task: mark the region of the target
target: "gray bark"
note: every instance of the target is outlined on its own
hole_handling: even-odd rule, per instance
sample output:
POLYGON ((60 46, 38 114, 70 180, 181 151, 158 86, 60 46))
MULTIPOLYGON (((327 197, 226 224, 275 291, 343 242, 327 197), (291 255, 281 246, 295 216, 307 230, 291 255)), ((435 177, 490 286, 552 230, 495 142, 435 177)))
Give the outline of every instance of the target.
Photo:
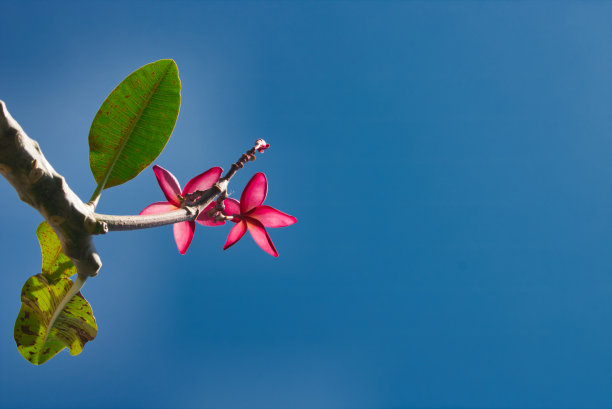
POLYGON ((0 100, 0 172, 15 189, 20 199, 36 209, 52 227, 60 240, 64 252, 74 263, 80 276, 85 277, 97 275, 102 263, 93 243, 92 235, 107 232, 106 225, 94 217, 93 208, 82 202, 70 188, 63 177, 57 173, 43 155, 37 142, 28 137, 21 127, 10 115, 4 102, 0 100))

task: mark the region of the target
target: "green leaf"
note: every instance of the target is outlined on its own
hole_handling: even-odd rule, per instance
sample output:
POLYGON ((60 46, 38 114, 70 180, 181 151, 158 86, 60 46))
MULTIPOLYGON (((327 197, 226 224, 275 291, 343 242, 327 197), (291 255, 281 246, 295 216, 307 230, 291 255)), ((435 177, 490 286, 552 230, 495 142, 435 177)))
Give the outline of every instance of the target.
POLYGON ((92 200, 97 198, 103 189, 121 184, 135 177, 159 155, 168 141, 177 120, 180 104, 180 91, 181 87, 177 66, 173 60, 165 59, 145 65, 128 76, 114 89, 104 102, 94 119, 90 130, 89 139, 90 152, 89 156, 90 166, 98 186, 92 200))
POLYGON ((19 351, 25 359, 36 365, 46 362, 64 348, 68 347, 72 355, 80 354, 86 342, 94 339, 97 333, 97 327, 90 305, 78 291, 85 280, 79 278, 74 282, 69 278, 76 273, 76 268, 70 259, 62 252, 61 243, 48 222, 42 222, 37 229, 37 234, 42 254, 42 268, 41 274, 30 277, 23 287, 21 294, 22 305, 15 324, 14 337, 19 351))
POLYGON ((61 244, 57 236, 49 224, 45 221, 39 225, 36 232, 41 249, 42 257, 42 274, 52 281, 54 281, 62 277, 68 278, 77 273, 75 265, 72 262, 62 251, 61 244))
POLYGON ((19 351, 24 358, 30 362, 37 365, 45 363, 63 349, 68 347, 72 356, 80 353, 87 342, 93 340, 97 333, 97 328, 91 307, 79 292, 66 304, 61 313, 53 320, 57 307, 68 294, 73 284, 73 280, 63 277, 54 282, 42 274, 38 274, 28 279, 23 288, 21 294, 22 305, 19 314, 15 323, 14 336, 19 351))

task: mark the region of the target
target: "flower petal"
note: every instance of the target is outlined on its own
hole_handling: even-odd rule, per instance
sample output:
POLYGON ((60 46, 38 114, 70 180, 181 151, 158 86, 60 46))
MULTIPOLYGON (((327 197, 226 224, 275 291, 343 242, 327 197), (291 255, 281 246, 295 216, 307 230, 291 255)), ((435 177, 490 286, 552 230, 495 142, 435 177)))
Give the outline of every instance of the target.
POLYGON ((258 221, 254 219, 247 218, 245 219, 248 229, 256 243, 265 251, 275 257, 278 257, 278 254, 273 243, 263 225, 258 221))
POLYGON ((231 229, 226 242, 223 248, 225 250, 235 244, 239 240, 243 237, 247 230, 246 221, 240 221, 231 229))
POLYGON ((235 215, 240 215, 240 204, 237 200, 230 198, 224 200, 224 205, 225 209, 224 213, 229 216, 232 215, 237 214, 235 215))
POLYGON ((188 182, 183 190, 183 195, 193 192, 197 190, 204 190, 208 189, 214 185, 218 180, 221 175, 222 171, 221 167, 213 167, 205 172, 193 178, 188 182))
POLYGON ((254 175, 248 183, 241 195, 240 203, 241 213, 244 214, 263 203, 267 194, 267 180, 265 174, 259 172, 254 175))
POLYGON ((292 216, 282 212, 276 209, 266 205, 262 205, 254 209, 247 217, 252 218, 258 220, 263 226, 272 228, 288 226, 297 222, 296 218, 292 216))
POLYGON ((163 213, 179 209, 178 207, 170 203, 166 202, 155 202, 148 206, 139 213, 139 215, 147 215, 163 213))
POLYGON ((216 221, 209 215, 209 211, 215 207, 216 203, 217 202, 211 202, 206 208, 202 210, 198 216, 195 221, 200 224, 206 226, 217 226, 225 224, 225 221, 216 221))
POLYGON ((180 254, 185 254, 193 238, 195 229, 195 222, 191 221, 186 221, 173 224, 174 237, 180 254))
POLYGON ((172 173, 161 167, 156 164, 153 169, 159 185, 162 191, 169 202, 177 206, 180 206, 180 202, 178 198, 181 194, 181 191, 179 183, 172 173))

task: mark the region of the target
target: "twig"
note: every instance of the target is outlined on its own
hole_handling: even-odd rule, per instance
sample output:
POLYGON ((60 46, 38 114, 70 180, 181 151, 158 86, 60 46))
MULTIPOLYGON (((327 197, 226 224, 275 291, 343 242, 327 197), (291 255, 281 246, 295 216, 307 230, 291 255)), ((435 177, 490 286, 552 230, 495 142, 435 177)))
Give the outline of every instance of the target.
MULTIPOLYGON (((109 231, 116 231, 135 230, 161 226, 186 221, 192 221, 196 219, 200 212, 210 204, 218 195, 226 195, 228 183, 238 170, 243 167, 249 161, 255 160, 255 151, 262 152, 270 146, 262 139, 258 139, 253 147, 240 157, 236 163, 232 164, 229 171, 212 187, 203 191, 197 191, 185 195, 185 200, 181 209, 165 213, 152 215, 117 215, 93 214, 96 220, 105 224, 109 231)), ((224 220, 232 220, 228 218, 224 220)))

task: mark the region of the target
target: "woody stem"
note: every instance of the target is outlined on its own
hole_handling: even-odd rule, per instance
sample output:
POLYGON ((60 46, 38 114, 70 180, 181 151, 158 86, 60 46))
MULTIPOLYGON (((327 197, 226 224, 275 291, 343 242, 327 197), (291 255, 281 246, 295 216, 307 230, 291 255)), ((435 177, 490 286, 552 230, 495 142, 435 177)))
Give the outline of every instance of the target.
POLYGON ((212 187, 203 191, 197 191, 185 195, 185 201, 182 207, 176 210, 165 213, 150 215, 109 215, 94 213, 93 215, 97 221, 106 225, 109 231, 117 231, 136 230, 149 228, 172 224, 185 221, 192 221, 196 219, 200 212, 216 199, 218 196, 225 198, 229 182, 236 172, 243 167, 249 161, 254 160, 256 150, 261 152, 266 148, 261 148, 262 143, 265 144, 264 140, 258 140, 253 148, 249 150, 244 154, 233 164, 225 175, 212 187))

